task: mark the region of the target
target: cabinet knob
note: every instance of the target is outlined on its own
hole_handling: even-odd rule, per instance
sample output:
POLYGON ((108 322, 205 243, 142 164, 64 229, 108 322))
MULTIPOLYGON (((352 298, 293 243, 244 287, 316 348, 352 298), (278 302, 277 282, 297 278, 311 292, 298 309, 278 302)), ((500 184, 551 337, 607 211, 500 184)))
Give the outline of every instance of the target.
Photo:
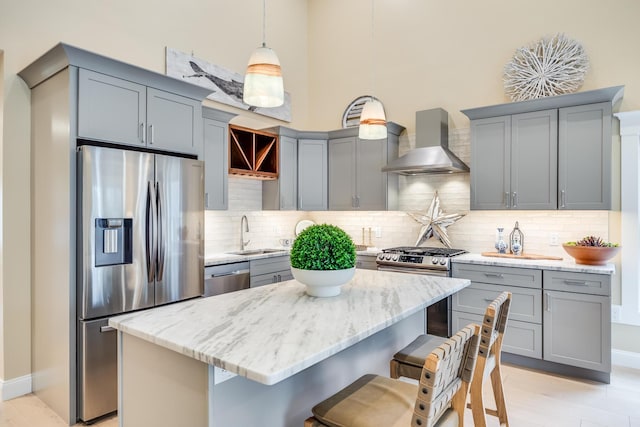
POLYGON ((517 193, 515 192, 513 192, 512 201, 512 207, 515 208, 517 207, 517 193))

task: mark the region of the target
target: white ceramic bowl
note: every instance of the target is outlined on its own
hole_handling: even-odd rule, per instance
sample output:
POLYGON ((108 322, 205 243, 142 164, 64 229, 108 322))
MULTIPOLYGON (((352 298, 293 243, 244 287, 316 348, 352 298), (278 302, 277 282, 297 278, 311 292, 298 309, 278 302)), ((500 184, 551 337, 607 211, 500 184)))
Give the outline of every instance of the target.
POLYGON ((297 281, 307 286, 306 291, 308 295, 319 297, 328 297, 340 295, 341 287, 352 279, 355 273, 355 267, 349 269, 335 270, 304 270, 291 267, 292 274, 297 281))

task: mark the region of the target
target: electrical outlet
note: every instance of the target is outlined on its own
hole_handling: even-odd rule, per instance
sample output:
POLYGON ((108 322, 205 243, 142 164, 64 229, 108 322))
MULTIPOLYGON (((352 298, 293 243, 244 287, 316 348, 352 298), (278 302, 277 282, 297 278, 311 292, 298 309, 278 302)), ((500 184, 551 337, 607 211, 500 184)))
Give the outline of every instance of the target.
POLYGON ((559 234, 554 232, 550 234, 550 246, 559 246, 559 234))
POLYGON ((617 323, 621 322, 622 312, 622 306, 620 305, 612 305, 611 308, 611 321, 617 323))
POLYGON ((377 238, 381 238, 382 236, 382 234, 381 227, 374 227, 374 231, 376 239, 377 238))

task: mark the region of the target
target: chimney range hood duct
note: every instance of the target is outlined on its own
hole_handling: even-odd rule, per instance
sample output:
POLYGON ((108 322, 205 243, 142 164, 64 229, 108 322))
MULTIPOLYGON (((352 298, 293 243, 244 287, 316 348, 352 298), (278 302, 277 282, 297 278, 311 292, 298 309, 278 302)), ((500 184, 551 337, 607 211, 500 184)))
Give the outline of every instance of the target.
POLYGON ((416 112, 416 148, 402 156, 390 162, 382 168, 382 172, 389 172, 407 175, 451 173, 469 172, 469 167, 448 149, 448 112, 440 108, 435 109, 425 110, 416 112))

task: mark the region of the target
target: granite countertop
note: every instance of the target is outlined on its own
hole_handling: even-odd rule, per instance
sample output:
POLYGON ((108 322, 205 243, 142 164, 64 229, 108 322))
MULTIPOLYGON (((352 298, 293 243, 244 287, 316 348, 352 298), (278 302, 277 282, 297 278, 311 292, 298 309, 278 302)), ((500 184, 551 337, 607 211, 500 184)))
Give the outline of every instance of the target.
POLYGON ((344 286, 339 296, 328 298, 317 298, 306 295, 304 286, 294 280, 201 299, 196 299, 111 318, 108 324, 123 332, 267 385, 275 384, 382 330, 469 285, 469 280, 368 270, 356 270, 354 278, 344 286))
POLYGON ((610 263, 603 266, 596 266, 576 264, 572 257, 567 256, 563 261, 549 260, 536 260, 511 258, 486 257, 479 254, 468 253, 451 258, 452 263, 474 264, 495 266, 527 268, 565 271, 598 274, 608 274, 610 275, 615 273, 615 265, 610 263))

